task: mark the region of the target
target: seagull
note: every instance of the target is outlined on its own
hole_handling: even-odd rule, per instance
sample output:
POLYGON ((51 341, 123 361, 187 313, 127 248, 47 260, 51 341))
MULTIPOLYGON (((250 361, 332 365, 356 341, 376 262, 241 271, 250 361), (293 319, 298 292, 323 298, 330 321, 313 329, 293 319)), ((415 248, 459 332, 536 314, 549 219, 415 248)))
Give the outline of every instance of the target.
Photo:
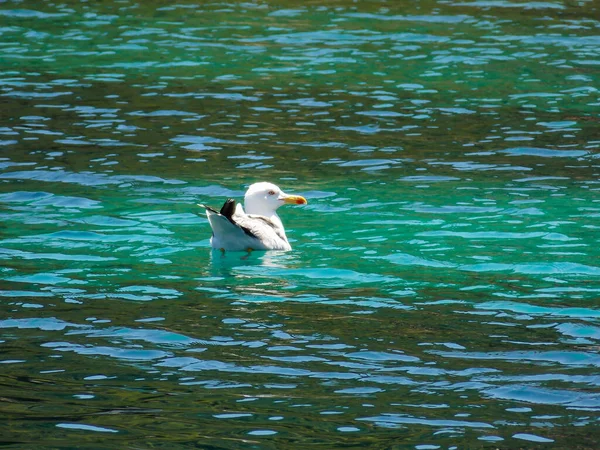
POLYGON ((275 250, 287 251, 291 250, 283 225, 276 211, 281 206, 285 204, 294 204, 303 205, 308 203, 303 196, 286 194, 276 185, 266 182, 260 182, 251 185, 245 193, 244 202, 245 209, 233 199, 227 199, 219 213, 212 208, 203 204, 198 205, 206 210, 206 214, 213 232, 211 239, 212 248, 224 251, 275 250))

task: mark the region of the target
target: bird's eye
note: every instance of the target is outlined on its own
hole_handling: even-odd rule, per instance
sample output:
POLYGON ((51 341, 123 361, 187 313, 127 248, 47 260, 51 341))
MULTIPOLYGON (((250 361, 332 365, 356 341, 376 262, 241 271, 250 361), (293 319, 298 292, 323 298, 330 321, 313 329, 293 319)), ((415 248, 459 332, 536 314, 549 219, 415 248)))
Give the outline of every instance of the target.
POLYGON ((268 193, 268 195, 272 196, 276 194, 274 190, 270 190, 268 193))

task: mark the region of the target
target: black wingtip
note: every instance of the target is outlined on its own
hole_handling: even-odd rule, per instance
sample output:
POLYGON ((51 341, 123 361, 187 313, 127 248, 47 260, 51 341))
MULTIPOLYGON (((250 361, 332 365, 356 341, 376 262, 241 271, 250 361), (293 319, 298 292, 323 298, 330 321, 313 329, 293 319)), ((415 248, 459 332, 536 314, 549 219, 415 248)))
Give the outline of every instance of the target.
POLYGON ((220 211, 220 214, 224 216, 231 221, 236 208, 236 203, 234 199, 227 199, 220 211))
POLYGON ((225 217, 233 224, 241 228, 244 232, 246 234, 251 237, 256 238, 257 236, 249 229, 237 223, 233 218, 236 208, 236 201, 230 198, 226 200, 220 211, 220 214, 225 217))

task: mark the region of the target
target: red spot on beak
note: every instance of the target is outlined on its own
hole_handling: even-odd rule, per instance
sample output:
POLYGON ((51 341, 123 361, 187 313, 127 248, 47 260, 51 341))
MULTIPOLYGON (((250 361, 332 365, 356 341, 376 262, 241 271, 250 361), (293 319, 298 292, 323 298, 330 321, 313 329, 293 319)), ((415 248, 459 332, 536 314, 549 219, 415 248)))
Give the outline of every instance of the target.
POLYGON ((304 205, 307 204, 307 200, 304 197, 295 195, 289 195, 284 197, 284 202, 288 204, 304 205))

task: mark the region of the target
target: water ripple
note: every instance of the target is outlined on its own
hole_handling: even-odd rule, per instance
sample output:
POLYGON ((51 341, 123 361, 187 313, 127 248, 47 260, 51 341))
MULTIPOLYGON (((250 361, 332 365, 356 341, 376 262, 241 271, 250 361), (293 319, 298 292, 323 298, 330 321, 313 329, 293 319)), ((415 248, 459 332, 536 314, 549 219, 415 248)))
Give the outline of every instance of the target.
POLYGON ((351 448, 385 448, 401 428, 405 445, 418 448, 546 445, 594 448, 599 409, 598 368, 600 266, 598 262, 598 89, 594 71, 600 61, 597 12, 592 2, 482 0, 376 6, 355 2, 153 4, 124 2, 9 5, 0 10, 2 125, 0 129, 0 281, 2 371, 7 381, 0 396, 11 419, 1 430, 4 442, 27 449, 41 440, 55 448, 74 436, 83 448, 102 434, 108 447, 286 447, 291 439, 319 444, 342 441, 351 448), (294 251, 224 253, 210 250, 210 226, 198 203, 219 207, 229 197, 241 202, 249 184, 267 179, 310 200, 306 207, 279 209, 294 251), (192 416, 205 423, 201 437, 187 426, 192 416))

